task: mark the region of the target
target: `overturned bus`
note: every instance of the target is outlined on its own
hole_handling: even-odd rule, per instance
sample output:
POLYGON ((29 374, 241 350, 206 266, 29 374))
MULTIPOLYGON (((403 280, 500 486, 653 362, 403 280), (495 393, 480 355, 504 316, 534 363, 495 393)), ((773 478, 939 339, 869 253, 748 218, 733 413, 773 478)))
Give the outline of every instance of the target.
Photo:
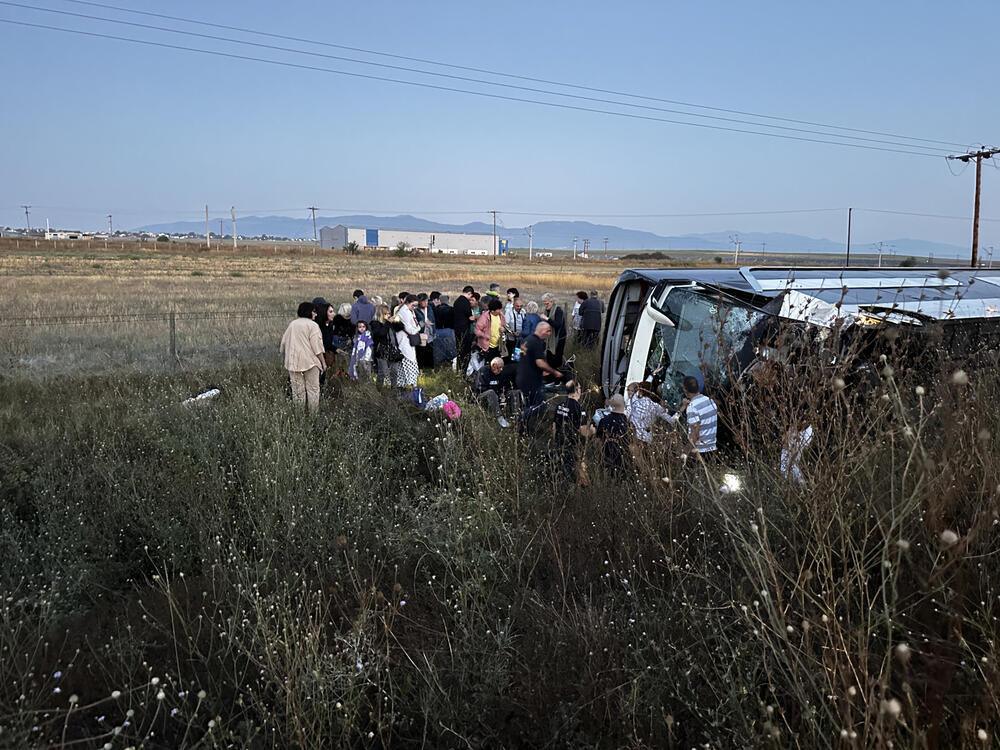
POLYGON ((765 266, 727 269, 630 269, 621 274, 608 300, 602 348, 601 380, 606 395, 623 391, 630 382, 650 382, 668 406, 676 409, 682 400, 681 382, 686 375, 695 376, 711 397, 724 398, 762 359, 786 357, 790 345, 833 360, 841 356, 846 342, 875 359, 889 339, 898 350, 903 340, 910 355, 932 342, 934 349, 960 361, 995 350, 1000 340, 1000 272, 965 269, 871 268, 830 267, 815 268, 765 266))

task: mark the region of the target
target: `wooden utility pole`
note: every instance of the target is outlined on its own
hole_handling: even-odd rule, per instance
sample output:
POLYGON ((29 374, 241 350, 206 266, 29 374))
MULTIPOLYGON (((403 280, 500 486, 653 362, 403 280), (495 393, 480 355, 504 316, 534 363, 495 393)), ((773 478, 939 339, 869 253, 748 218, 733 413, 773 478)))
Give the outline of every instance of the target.
POLYGON ((318 238, 316 222, 316 216, 315 211, 316 213, 317 208, 312 206, 307 208, 307 210, 311 211, 312 215, 312 220, 314 231, 314 241, 318 242, 318 238))
POLYGON ((973 228, 971 259, 971 267, 976 268, 978 264, 978 250, 981 182, 981 166, 983 158, 991 158, 996 154, 1000 153, 1000 148, 991 148, 983 147, 975 151, 971 151, 965 154, 947 156, 948 159, 957 160, 967 163, 974 158, 976 163, 973 228))

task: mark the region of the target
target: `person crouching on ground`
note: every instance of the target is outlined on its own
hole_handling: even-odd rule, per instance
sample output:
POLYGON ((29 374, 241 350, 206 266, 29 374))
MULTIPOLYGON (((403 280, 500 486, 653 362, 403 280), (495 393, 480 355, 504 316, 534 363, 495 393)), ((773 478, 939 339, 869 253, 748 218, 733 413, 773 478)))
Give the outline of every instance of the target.
POLYGON ((551 454, 562 477, 570 482, 577 482, 577 467, 579 459, 581 437, 587 437, 595 434, 595 428, 591 425, 583 422, 583 412, 579 402, 582 392, 578 381, 574 380, 566 384, 567 394, 556 403, 554 410, 554 438, 551 454))
POLYGON ((368 325, 364 320, 357 322, 348 373, 352 380, 356 382, 363 381, 370 381, 372 377, 372 367, 374 343, 368 329, 368 325))
POLYGON ((279 350, 284 356, 284 367, 289 373, 293 403, 304 403, 310 411, 318 410, 320 394, 319 378, 326 368, 322 335, 319 326, 314 320, 315 310, 313 302, 301 302, 298 307, 296 319, 289 324, 281 339, 279 350))
POLYGON ((508 421, 502 416, 500 399, 504 391, 511 383, 511 373, 509 369, 505 371, 505 364, 502 358, 495 357, 489 363, 482 366, 477 372, 473 385, 476 400, 496 418, 501 427, 505 428, 510 426, 508 421))

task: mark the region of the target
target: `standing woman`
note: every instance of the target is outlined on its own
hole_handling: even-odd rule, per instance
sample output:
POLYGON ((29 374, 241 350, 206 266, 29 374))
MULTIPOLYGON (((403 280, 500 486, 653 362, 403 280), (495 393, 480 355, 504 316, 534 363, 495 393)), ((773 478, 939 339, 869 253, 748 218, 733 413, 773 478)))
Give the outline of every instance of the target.
POLYGON ((420 329, 415 318, 414 311, 418 303, 417 296, 408 293, 397 313, 398 321, 402 329, 395 331, 397 346, 404 358, 396 365, 398 376, 395 383, 400 387, 413 387, 417 385, 419 374, 416 355, 415 343, 419 343, 420 329))
POLYGON ((555 304, 555 296, 551 293, 545 293, 542 298, 545 312, 542 318, 551 324, 552 332, 547 342, 547 360, 552 367, 558 369, 562 365, 567 336, 566 320, 563 310, 555 304))
POLYGON ((431 369, 434 365, 432 346, 434 335, 434 323, 433 310, 429 305, 429 296, 425 293, 417 294, 418 304, 414 311, 416 322, 423 337, 420 345, 416 347, 416 353, 418 365, 421 370, 431 369))
POLYGON ((390 338, 393 334, 390 322, 390 308, 384 304, 380 303, 376 305, 374 318, 371 323, 370 332, 373 342, 376 370, 376 384, 381 385, 395 385, 390 376, 392 360, 395 356, 390 350, 396 351, 390 342, 390 338))
POLYGON ((334 310, 331 304, 321 298, 317 298, 320 302, 314 301, 314 308, 316 312, 316 321, 320 328, 325 352, 326 368, 334 367, 335 361, 336 348, 334 344, 334 331, 333 326, 334 310))
POLYGON ((533 334, 538 324, 542 320, 538 312, 539 308, 537 302, 532 300, 527 303, 525 307, 525 314, 520 332, 522 341, 533 334))

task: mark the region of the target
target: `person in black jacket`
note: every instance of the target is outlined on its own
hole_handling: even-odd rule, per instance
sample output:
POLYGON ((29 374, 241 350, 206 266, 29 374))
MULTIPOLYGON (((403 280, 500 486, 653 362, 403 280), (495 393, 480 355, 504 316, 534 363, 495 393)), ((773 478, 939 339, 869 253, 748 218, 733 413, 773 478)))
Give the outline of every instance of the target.
POLYGON ((447 295, 438 295, 434 302, 435 306, 434 310, 436 325, 436 332, 433 344, 434 363, 451 362, 456 358, 457 354, 456 338, 454 328, 454 311, 449 302, 451 298, 447 295))
POLYGON ((464 372, 471 352, 472 338, 470 334, 470 325, 474 320, 471 307, 471 299, 475 289, 471 286, 465 286, 455 302, 453 308, 453 326, 455 334, 459 365, 459 369, 464 372))
POLYGON ((392 328, 390 322, 390 309, 386 304, 376 305, 375 316, 370 325, 369 330, 373 341, 376 370, 376 383, 381 386, 391 385, 391 363, 388 351, 391 347, 390 337, 392 336, 392 328))
POLYGON ((581 317, 581 345, 587 349, 595 349, 599 340, 602 310, 600 301, 594 295, 581 302, 579 313, 581 317))
POLYGON ((564 359, 564 353, 567 337, 566 319, 563 310, 555 302, 555 295, 547 293, 542 296, 544 308, 543 320, 547 321, 551 327, 551 334, 547 342, 546 353, 546 358, 552 368, 557 369, 562 366, 564 359))

